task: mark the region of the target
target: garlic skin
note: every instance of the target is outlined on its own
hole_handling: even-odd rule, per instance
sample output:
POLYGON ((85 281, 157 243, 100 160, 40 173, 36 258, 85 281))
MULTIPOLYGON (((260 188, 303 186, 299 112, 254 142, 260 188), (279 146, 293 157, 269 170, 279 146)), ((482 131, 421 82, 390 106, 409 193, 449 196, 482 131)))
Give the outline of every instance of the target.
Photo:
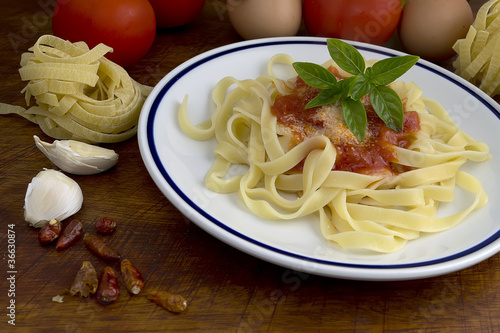
POLYGON ((28 186, 25 198, 24 213, 25 221, 29 223, 32 227, 40 228, 48 221, 52 219, 61 221, 79 211, 83 202, 83 195, 80 186, 73 180, 60 171, 49 169, 45 169, 36 175, 28 186))
POLYGON ((38 136, 34 135, 35 144, 47 157, 47 158, 62 170, 69 173, 77 175, 90 175, 103 172, 114 166, 118 160, 118 154, 113 150, 73 140, 55 140, 52 144, 42 141, 38 136))

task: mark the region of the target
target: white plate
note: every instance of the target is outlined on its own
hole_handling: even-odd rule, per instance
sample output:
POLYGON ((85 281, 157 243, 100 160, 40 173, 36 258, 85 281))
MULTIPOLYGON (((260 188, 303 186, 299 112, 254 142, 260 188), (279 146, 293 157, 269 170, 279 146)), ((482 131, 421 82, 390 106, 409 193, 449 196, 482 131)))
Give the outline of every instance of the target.
MULTIPOLYGON (((213 160, 214 140, 199 142, 191 139, 182 133, 177 123, 177 110, 185 94, 189 94, 189 109, 191 121, 198 122, 208 119, 213 109, 210 94, 216 83, 225 76, 232 76, 238 79, 254 78, 266 72, 267 63, 271 56, 281 52, 291 55, 295 61, 323 62, 329 59, 325 38, 292 37, 246 41, 218 48, 195 57, 176 68, 161 80, 146 101, 140 118, 138 136, 141 155, 152 178, 164 195, 188 218, 212 235, 232 246, 251 255, 284 267, 323 276, 360 280, 405 280, 436 276, 466 268, 490 257, 500 251, 500 195, 498 178, 500 149, 500 114, 498 104, 478 89, 450 72, 426 61, 420 61, 400 79, 414 81, 423 89, 425 96, 438 100, 448 111, 456 122, 475 139, 489 144, 493 158, 482 164, 469 162, 463 167, 481 180, 490 199, 487 206, 475 212, 454 229, 437 234, 427 235, 412 241, 401 251, 391 254, 377 254, 355 253, 340 249, 322 239, 316 217, 298 219, 290 222, 261 220, 249 212, 240 201, 237 194, 216 194, 204 188, 204 177, 213 160)), ((403 54, 393 50, 361 43, 353 43, 367 59, 378 59, 403 54)), ((466 194, 457 192, 457 200, 466 200, 466 194)), ((444 214, 453 208, 443 207, 440 212, 444 214)))

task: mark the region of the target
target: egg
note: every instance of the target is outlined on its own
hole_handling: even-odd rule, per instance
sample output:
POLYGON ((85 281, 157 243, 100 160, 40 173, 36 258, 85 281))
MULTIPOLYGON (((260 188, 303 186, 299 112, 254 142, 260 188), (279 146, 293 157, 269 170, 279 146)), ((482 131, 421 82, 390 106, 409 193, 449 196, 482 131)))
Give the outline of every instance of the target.
POLYGON ((235 30, 243 39, 251 39, 269 37, 292 36, 298 34, 302 20, 302 0, 227 0, 227 10, 229 18, 235 30))
POLYGON ((399 36, 405 51, 431 61, 443 61, 452 57, 455 53, 452 48, 454 43, 459 39, 464 37, 473 21, 474 17, 472 10, 467 0, 408 0, 404 6, 399 28, 399 36))

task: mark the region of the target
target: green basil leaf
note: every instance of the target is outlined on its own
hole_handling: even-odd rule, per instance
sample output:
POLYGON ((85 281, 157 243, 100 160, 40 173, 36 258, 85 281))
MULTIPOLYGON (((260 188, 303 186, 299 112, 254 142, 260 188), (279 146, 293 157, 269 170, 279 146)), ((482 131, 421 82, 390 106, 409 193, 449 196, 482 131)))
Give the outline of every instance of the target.
POLYGON ((309 104, 306 105, 306 109, 317 107, 333 103, 339 101, 342 96, 342 91, 339 87, 335 89, 325 89, 320 92, 317 96, 307 103, 309 104))
POLYGON ((372 67, 367 67, 365 70, 364 75, 366 78, 366 79, 371 81, 373 79, 373 75, 374 76, 372 67))
POLYGON ((310 86, 322 89, 330 89, 336 87, 337 81, 335 75, 322 66, 313 63, 303 62, 294 62, 293 67, 302 80, 310 86))
POLYGON ((350 130, 356 137, 360 142, 364 141, 366 133, 367 117, 365 109, 361 101, 357 100, 348 97, 342 99, 342 107, 344 119, 347 125, 350 130))
POLYGON ((364 73, 365 69, 365 61, 363 57, 357 49, 351 45, 347 43, 337 39, 327 39, 327 45, 330 55, 337 65, 347 72, 354 75, 358 75, 364 73))
POLYGON ((370 100, 373 107, 378 116, 383 120, 387 127, 393 130, 398 132, 402 130, 404 114, 402 102, 400 98, 396 92, 392 89, 386 86, 377 86, 370 92, 370 100))
POLYGON ((375 84, 371 82, 370 81, 365 75, 360 75, 358 79, 354 85, 352 87, 350 91, 350 95, 353 99, 358 100, 362 98, 364 96, 368 94, 375 88, 375 84))
POLYGON ((339 84, 342 94, 343 97, 348 97, 351 91, 355 85, 359 78, 359 76, 355 75, 350 77, 341 80, 340 79, 339 84))
POLYGON ((371 73, 370 78, 372 82, 378 85, 386 85, 394 81, 404 74, 419 60, 419 57, 413 56, 407 55, 409 56, 400 56, 391 58, 387 58, 379 61, 374 64, 371 68, 371 73))

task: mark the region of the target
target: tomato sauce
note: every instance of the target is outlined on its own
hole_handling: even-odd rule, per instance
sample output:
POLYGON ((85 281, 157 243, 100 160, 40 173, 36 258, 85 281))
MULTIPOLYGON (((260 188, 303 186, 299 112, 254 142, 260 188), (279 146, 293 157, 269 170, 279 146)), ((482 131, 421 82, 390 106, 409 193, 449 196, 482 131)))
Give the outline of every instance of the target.
POLYGON ((415 138, 415 133, 420 130, 419 117, 416 111, 404 112, 404 121, 402 131, 398 132, 389 129, 376 114, 368 98, 363 99, 367 115, 367 124, 366 137, 363 142, 359 142, 347 128, 341 116, 340 106, 337 107, 336 115, 332 110, 333 106, 328 108, 321 107, 305 109, 305 105, 318 94, 320 90, 308 85, 298 77, 293 93, 286 95, 277 95, 272 108, 272 112, 277 118, 279 124, 285 127, 292 136, 292 145, 296 145, 314 135, 324 135, 328 136, 337 149, 337 157, 333 169, 368 174, 389 172, 395 175, 409 170, 397 164, 398 159, 394 147, 398 146, 407 149, 415 138))

